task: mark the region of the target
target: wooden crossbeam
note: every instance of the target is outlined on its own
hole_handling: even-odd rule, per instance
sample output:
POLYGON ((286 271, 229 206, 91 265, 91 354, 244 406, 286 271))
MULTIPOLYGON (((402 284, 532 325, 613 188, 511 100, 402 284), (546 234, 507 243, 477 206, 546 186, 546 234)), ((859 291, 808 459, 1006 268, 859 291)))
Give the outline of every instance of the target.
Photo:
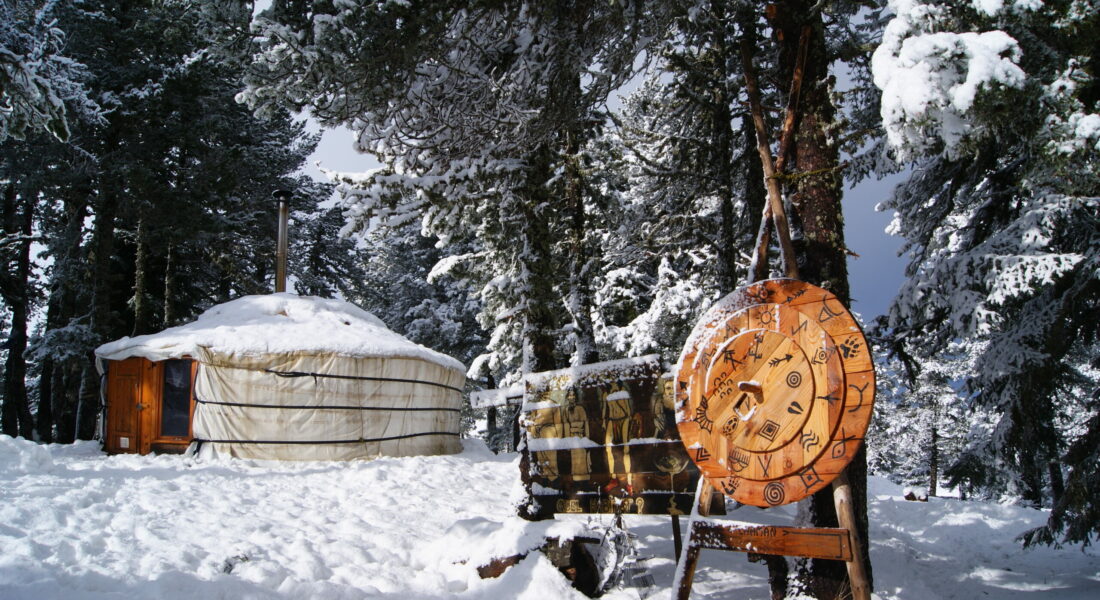
POLYGON ((691 542, 693 546, 702 549, 711 549, 847 561, 852 560, 852 551, 848 529, 837 528, 807 528, 734 524, 705 520, 699 520, 692 523, 691 542))
POLYGON ((689 600, 700 551, 706 549, 748 552, 759 554, 803 557, 845 561, 847 566, 852 589, 852 598, 856 600, 870 600, 870 589, 860 556, 861 552, 858 537, 850 533, 854 522, 846 473, 842 473, 832 485, 842 528, 806 528, 727 522, 708 519, 712 488, 705 477, 700 479, 689 525, 672 587, 672 597, 677 600, 689 600))

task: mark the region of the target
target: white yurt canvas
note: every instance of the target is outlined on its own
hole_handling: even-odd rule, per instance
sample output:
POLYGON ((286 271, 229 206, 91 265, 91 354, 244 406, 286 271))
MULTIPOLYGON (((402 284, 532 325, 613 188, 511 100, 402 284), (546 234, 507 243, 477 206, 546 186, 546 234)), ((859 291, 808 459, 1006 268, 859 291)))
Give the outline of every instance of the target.
POLYGON ((461 394, 465 379, 463 365, 455 359, 413 343, 389 329, 373 315, 347 302, 280 293, 244 297, 210 308, 191 323, 149 335, 123 338, 96 349, 101 369, 109 362, 138 357, 153 361, 188 357, 198 362, 194 388, 193 434, 201 455, 280 460, 348 460, 387 456, 433 455, 459 452, 461 394))

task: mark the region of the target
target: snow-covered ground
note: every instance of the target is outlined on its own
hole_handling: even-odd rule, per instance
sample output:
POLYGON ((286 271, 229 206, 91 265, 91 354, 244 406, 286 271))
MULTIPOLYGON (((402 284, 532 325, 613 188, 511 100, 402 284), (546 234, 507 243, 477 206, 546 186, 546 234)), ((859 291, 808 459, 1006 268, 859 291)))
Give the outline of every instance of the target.
MULTIPOLYGON (((508 555, 545 535, 577 530, 590 518, 607 523, 608 517, 576 517, 531 525, 513 517, 510 498, 518 472, 515 455, 494 456, 479 442, 466 440, 463 454, 440 457, 391 458, 349 463, 261 464, 244 461, 200 461, 178 456, 104 456, 95 443, 44 446, 0 436, 0 598, 46 600, 57 598, 323 598, 580 598, 547 560, 536 552, 497 579, 481 580, 474 569, 494 554, 508 555)), ((1003 505, 936 499, 926 503, 904 501, 898 487, 876 477, 871 483, 872 554, 878 599, 1055 598, 1065 600, 1100 599, 1100 554, 1091 548, 1021 550, 1013 536, 1046 520, 1044 512, 1003 505)), ((766 598, 766 569, 736 553, 703 551, 693 598, 766 598)), ((625 519, 656 581, 655 597, 668 598, 673 572, 671 533, 668 518, 635 516, 625 519)), ((727 518, 776 524, 792 519, 793 506, 778 510, 738 509, 727 518)), ((634 590, 620 590, 605 596, 613 599, 636 598, 634 590)))

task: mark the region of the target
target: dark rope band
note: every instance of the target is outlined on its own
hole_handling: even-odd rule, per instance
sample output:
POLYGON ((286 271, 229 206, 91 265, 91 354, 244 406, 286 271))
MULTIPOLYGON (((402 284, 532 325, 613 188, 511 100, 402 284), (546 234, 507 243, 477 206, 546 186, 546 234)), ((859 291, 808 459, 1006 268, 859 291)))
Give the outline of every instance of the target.
POLYGON ((460 433, 446 432, 422 432, 395 436, 375 438, 363 438, 352 440, 319 440, 315 441, 303 440, 286 440, 282 441, 262 440, 212 440, 197 438, 191 440, 199 445, 209 443, 263 444, 307 445, 350 444, 380 442, 424 436, 437 435, 460 437, 460 433))
POLYGON ((409 407, 384 407, 341 405, 324 406, 308 405, 269 405, 263 404, 210 401, 195 397, 195 402, 201 404, 240 407, 275 409, 296 409, 303 410, 307 409, 330 410, 353 410, 376 411, 436 411, 461 412, 461 409, 453 408, 409 407))
POLYGON ((407 383, 430 385, 440 387, 457 392, 461 394, 463 390, 459 388, 436 382, 409 379, 344 375, 340 375, 310 372, 286 371, 277 371, 270 369, 264 369, 264 372, 287 378, 306 377, 308 376, 315 377, 352 380, 358 380, 407 383))

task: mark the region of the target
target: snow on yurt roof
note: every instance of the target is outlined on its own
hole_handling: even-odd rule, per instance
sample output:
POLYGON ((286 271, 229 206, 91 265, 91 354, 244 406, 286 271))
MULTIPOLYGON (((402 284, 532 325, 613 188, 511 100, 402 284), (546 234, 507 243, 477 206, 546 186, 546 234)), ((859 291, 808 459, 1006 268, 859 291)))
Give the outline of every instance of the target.
POLYGON ((256 355, 293 352, 330 353, 353 357, 405 357, 420 358, 451 369, 464 370, 463 365, 456 359, 414 343, 387 328, 376 316, 348 302, 286 293, 245 296, 210 308, 192 322, 153 334, 123 338, 97 347, 96 354, 100 359, 111 360, 140 357, 155 361, 196 355, 199 347, 222 353, 256 355))

